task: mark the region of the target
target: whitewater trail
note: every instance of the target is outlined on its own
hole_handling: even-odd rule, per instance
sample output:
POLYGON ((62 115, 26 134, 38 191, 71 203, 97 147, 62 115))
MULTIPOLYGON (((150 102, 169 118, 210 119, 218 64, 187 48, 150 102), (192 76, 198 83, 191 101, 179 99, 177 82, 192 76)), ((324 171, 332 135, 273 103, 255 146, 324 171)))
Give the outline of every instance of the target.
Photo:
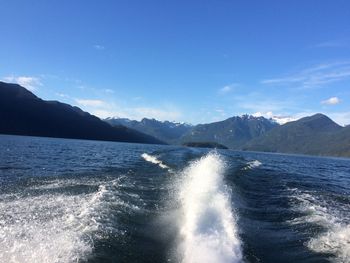
POLYGON ((180 218, 179 228, 180 234, 179 249, 183 263, 197 263, 214 262, 218 263, 233 262, 241 262, 242 258, 241 243, 238 236, 235 216, 232 211, 230 195, 225 185, 223 176, 225 164, 223 160, 215 153, 209 153, 209 154, 194 162, 183 172, 183 180, 179 183, 178 200, 181 206, 182 218, 180 218))
POLYGON ((247 163, 247 166, 242 169, 244 170, 248 170, 256 168, 262 165, 262 163, 260 161, 256 160, 252 161, 251 161, 247 163))
MULTIPOLYGON (((19 198, 14 198, 3 196, 0 197, 0 262, 16 263, 23 262, 39 262, 43 263, 56 262, 64 263, 75 262, 85 259, 93 251, 93 238, 97 235, 103 235, 104 229, 111 226, 113 222, 105 222, 109 215, 109 204, 105 202, 114 197, 113 188, 118 187, 118 181, 114 180, 106 184, 99 185, 96 192, 89 194, 78 195, 52 194, 47 194, 35 196, 26 196, 19 198)), ((53 189, 57 187, 57 183, 52 185, 53 189)))
POLYGON ((331 209, 326 202, 318 199, 310 193, 305 193, 298 191, 300 190, 293 189, 292 199, 298 203, 293 207, 298 211, 302 212, 306 215, 289 221, 290 225, 296 225, 306 223, 304 222, 315 224, 324 227, 326 231, 318 235, 313 237, 306 243, 307 247, 313 251, 320 253, 329 253, 334 255, 334 261, 341 263, 350 263, 350 225, 347 217, 335 209, 331 209))
POLYGON ((141 156, 145 161, 150 162, 154 164, 156 164, 163 169, 168 169, 168 170, 170 169, 167 165, 163 164, 163 162, 162 161, 157 159, 157 157, 150 155, 146 153, 143 153, 141 156))

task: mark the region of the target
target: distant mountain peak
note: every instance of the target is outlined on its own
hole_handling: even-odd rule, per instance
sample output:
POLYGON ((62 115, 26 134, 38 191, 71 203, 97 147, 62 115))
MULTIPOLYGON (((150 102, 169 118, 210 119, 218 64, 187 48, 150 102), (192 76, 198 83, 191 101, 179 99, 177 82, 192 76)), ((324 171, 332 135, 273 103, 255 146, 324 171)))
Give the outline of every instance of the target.
POLYGON ((222 121, 206 124, 201 124, 193 127, 190 133, 186 134, 182 140, 182 142, 206 142, 210 141, 222 144, 234 149, 239 149, 248 141, 252 139, 265 133, 276 126, 278 125, 272 122, 265 118, 261 116, 258 117, 246 114, 241 116, 234 116, 222 121))
POLYGON ((126 118, 108 118, 104 120, 112 125, 120 125, 140 131, 157 138, 168 143, 175 144, 179 138, 189 131, 193 126, 188 124, 183 123, 168 121, 160 121, 153 118, 143 118, 139 121, 135 120, 131 120, 126 118))
POLYGON ((324 114, 320 113, 316 113, 316 114, 309 116, 304 117, 298 120, 305 122, 320 121, 322 121, 320 120, 325 121, 331 123, 337 124, 334 121, 324 114))
POLYGON ((309 116, 303 118, 303 119, 308 120, 316 120, 323 119, 328 120, 333 122, 329 117, 324 114, 320 113, 316 113, 316 114, 309 116))
POLYGON ((278 126, 267 133, 263 136, 254 139, 246 144, 242 149, 249 150, 278 152, 312 154, 329 154, 338 153, 343 154, 350 150, 348 149, 345 142, 343 146, 345 150, 338 146, 341 136, 344 136, 343 141, 349 140, 350 136, 347 140, 346 136, 340 134, 344 128, 337 124, 324 114, 319 113, 311 116, 305 117, 295 121, 289 122, 283 125, 278 126))
POLYGON ((18 84, 12 83, 8 83, 0 81, 0 86, 3 96, 8 96, 15 97, 19 99, 40 99, 36 96, 31 92, 18 84))
POLYGON ((343 127, 339 125, 332 120, 327 116, 321 113, 318 113, 311 116, 305 117, 298 120, 299 123, 302 123, 308 127, 309 127, 318 131, 325 132, 329 132, 336 131, 342 128, 343 127))

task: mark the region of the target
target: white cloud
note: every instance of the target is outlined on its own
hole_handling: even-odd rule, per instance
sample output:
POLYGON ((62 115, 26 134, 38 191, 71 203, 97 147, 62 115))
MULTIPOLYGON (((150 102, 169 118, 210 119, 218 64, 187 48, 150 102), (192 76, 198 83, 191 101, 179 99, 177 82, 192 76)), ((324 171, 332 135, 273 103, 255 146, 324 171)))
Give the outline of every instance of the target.
POLYGON ((333 120, 340 125, 344 125, 342 126, 349 125, 350 123, 350 112, 333 112, 335 113, 331 113, 325 114, 328 116, 333 120))
POLYGON ((291 102, 286 100, 282 101, 283 100, 275 100, 267 98, 261 97, 249 97, 246 99, 240 99, 240 101, 238 101, 236 105, 245 110, 248 112, 280 112, 285 111, 288 109, 292 108, 293 106, 291 102))
POLYGON ((105 50, 105 46, 97 44, 93 46, 96 50, 105 50))
POLYGON ((102 119, 109 117, 114 117, 127 118, 135 120, 140 120, 143 118, 153 118, 162 121, 168 120, 173 121, 178 121, 182 115, 180 111, 146 107, 139 107, 135 108, 130 108, 122 109, 116 108, 104 109, 95 109, 88 111, 102 119))
MULTIPOLYGON (((295 121, 304 117, 311 116, 319 112, 315 112, 311 111, 309 112, 301 112, 295 113, 290 115, 276 114, 272 112, 257 112, 253 114, 253 116, 258 117, 262 116, 266 118, 270 118, 274 120, 278 123, 280 124, 284 124, 288 122, 295 121)), ((323 112, 323 114, 324 114, 340 125, 346 126, 345 125, 350 125, 350 112, 323 112)))
POLYGON ((63 98, 69 98, 70 96, 66 94, 62 93, 55 93, 56 96, 63 98))
POLYGON ((268 119, 274 119, 277 123, 282 124, 292 121, 294 121, 306 116, 312 116, 315 112, 310 109, 308 109, 299 106, 299 100, 287 96, 283 98, 273 98, 270 93, 265 94, 265 93, 253 92, 247 94, 243 96, 235 96, 235 106, 241 110, 240 114, 250 114, 257 117, 262 116, 268 119))
POLYGON ((135 96, 137 97, 133 97, 132 100, 137 101, 139 101, 143 99, 143 97, 139 96, 135 96))
POLYGON ((154 118, 158 120, 165 121, 163 120, 177 121, 181 117, 181 113, 178 110, 174 109, 163 109, 147 107, 139 107, 131 109, 131 113, 136 119, 140 119, 144 117, 150 118, 154 118))
POLYGON ((274 113, 270 111, 268 112, 257 112, 253 114, 251 114, 255 117, 264 117, 268 119, 271 119, 278 123, 282 125, 289 122, 294 121, 300 118, 301 117, 285 115, 278 114, 274 114, 274 113))
POLYGON ((226 117, 227 117, 226 111, 223 109, 218 108, 218 109, 213 110, 216 112, 214 112, 215 116, 215 120, 221 120, 226 117))
POLYGON ((37 90, 36 89, 40 86, 42 86, 42 84, 39 78, 30 76, 15 76, 11 75, 3 78, 4 81, 7 82, 15 83, 20 85, 31 91, 37 90))
POLYGON ((331 40, 333 41, 328 41, 322 42, 312 46, 314 48, 334 48, 349 47, 349 45, 348 41, 344 40, 331 40))
POLYGON ((270 111, 268 112, 256 112, 252 114, 254 117, 259 117, 272 118, 274 116, 272 112, 270 111))
POLYGON ((123 117, 125 116, 124 113, 121 112, 111 111, 103 109, 97 109, 89 111, 92 114, 102 119, 105 119, 109 117, 123 117))
POLYGON ((337 97, 332 97, 326 100, 321 101, 321 104, 331 105, 335 105, 340 103, 340 99, 337 97))
POLYGON ((75 102, 86 111, 101 118, 114 117, 119 117, 140 120, 143 118, 154 118, 158 120, 165 121, 163 120, 179 121, 182 114, 177 108, 171 105, 163 105, 163 107, 122 107, 112 102, 107 102, 102 100, 96 99, 75 99, 75 102))
POLYGON ((299 88, 318 88, 331 83, 348 79, 350 79, 350 61, 342 61, 338 62, 325 64, 321 64, 308 68, 296 73, 290 74, 284 77, 278 78, 266 79, 261 81, 262 84, 277 85, 292 85, 299 88))
POLYGON ((219 89, 218 93, 221 95, 223 95, 228 93, 234 90, 234 88, 235 88, 239 85, 235 83, 233 84, 227 85, 219 89))
POLYGON ((105 89, 103 90, 105 93, 112 94, 115 92, 113 90, 109 89, 105 89))
POLYGON ((219 90, 219 92, 220 94, 224 94, 230 92, 232 90, 231 86, 225 86, 219 90))
POLYGON ((106 107, 108 104, 105 102, 101 100, 91 99, 75 99, 76 103, 77 103, 82 106, 89 107, 106 107))

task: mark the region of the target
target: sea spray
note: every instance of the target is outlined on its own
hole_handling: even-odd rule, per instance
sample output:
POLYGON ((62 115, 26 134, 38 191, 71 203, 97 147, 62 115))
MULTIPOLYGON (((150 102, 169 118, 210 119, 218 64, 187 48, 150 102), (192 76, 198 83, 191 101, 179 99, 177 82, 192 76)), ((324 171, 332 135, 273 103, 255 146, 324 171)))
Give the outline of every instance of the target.
POLYGON ((340 211, 329 206, 329 205, 326 201, 316 197, 310 192, 303 192, 297 189, 292 189, 291 201, 293 199, 294 209, 304 214, 304 216, 298 217, 288 222, 292 225, 310 223, 321 226, 326 230, 311 238, 305 245, 311 250, 319 253, 334 254, 334 262, 349 263, 350 261, 350 225, 347 216, 343 215, 340 211))
POLYGON ((248 161, 247 166, 244 167, 243 170, 248 170, 256 168, 262 165, 262 163, 261 162, 257 160, 254 160, 249 162, 248 161))
MULTIPOLYGON (((116 202, 119 200, 112 200, 114 188, 118 188, 118 180, 113 180, 109 182, 100 184, 96 182, 98 189, 92 193, 76 195, 68 195, 56 192, 52 193, 48 192, 42 195, 31 195, 20 197, 14 199, 9 196, 2 195, 0 199, 0 262, 39 262, 43 263, 56 262, 64 263, 75 262, 86 259, 93 250, 93 238, 104 235, 105 229, 110 230, 111 223, 105 220, 110 217, 109 212, 111 204, 107 201, 112 201, 116 202), (103 224, 100 222, 103 218, 103 224)), ((74 185, 80 185, 79 181, 68 180, 67 182, 63 180, 50 185, 55 189, 59 186, 67 186, 68 181, 74 185)))
POLYGON ((209 154, 194 162, 184 171, 182 180, 179 184, 179 188, 178 197, 181 208, 182 216, 179 223, 180 239, 179 249, 181 254, 182 262, 186 263, 221 262, 242 262, 242 254, 240 241, 238 237, 236 222, 230 203, 230 195, 225 186, 223 176, 225 164, 223 160, 215 153, 209 153, 209 154))
POLYGON ((145 161, 150 162, 154 164, 156 164, 163 169, 169 169, 169 167, 167 165, 163 164, 163 162, 157 159, 157 157, 150 155, 146 153, 143 153, 141 156, 145 161))

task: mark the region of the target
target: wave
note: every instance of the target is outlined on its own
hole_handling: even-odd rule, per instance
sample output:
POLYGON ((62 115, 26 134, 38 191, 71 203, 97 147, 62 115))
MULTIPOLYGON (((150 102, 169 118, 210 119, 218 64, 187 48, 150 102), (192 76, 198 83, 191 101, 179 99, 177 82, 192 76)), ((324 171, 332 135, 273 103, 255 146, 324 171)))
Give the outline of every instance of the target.
POLYGON ((297 190, 293 190, 297 193, 293 197, 297 203, 296 209, 305 215, 288 222, 293 225, 308 223, 311 223, 319 226, 325 229, 322 233, 311 238, 306 244, 309 249, 318 253, 325 253, 334 255, 335 262, 350 263, 350 226, 348 217, 342 213, 335 207, 331 207, 326 202, 319 199, 309 193, 301 193, 297 190))
POLYGON ((146 153, 143 153, 141 156, 143 159, 154 164, 156 164, 163 169, 170 169, 167 165, 163 164, 163 162, 157 159, 157 157, 150 155, 146 153))
POLYGON ((223 173, 225 164, 223 160, 216 153, 209 153, 209 154, 194 162, 183 172, 183 177, 179 185, 178 199, 181 205, 182 217, 180 220, 180 232, 181 240, 179 246, 183 263, 210 262, 241 262, 242 258, 241 243, 238 237, 236 222, 230 203, 230 195, 224 183, 223 173))
POLYGON ((336 255, 336 261, 339 262, 346 263, 350 262, 350 225, 344 225, 336 223, 331 229, 324 234, 312 239, 308 242, 308 246, 311 250, 322 253, 330 253, 336 255))
POLYGON ((255 160, 253 161, 248 162, 246 167, 243 168, 243 170, 253 169, 258 167, 263 164, 259 161, 257 160, 255 160))
POLYGON ((8 196, 2 195, 0 199, 0 262, 59 262, 63 263, 70 262, 77 262, 84 259, 92 252, 94 239, 98 238, 111 231, 114 218, 110 218, 109 212, 112 201, 116 202, 113 192, 114 188, 118 186, 118 181, 114 180, 106 184, 97 185, 97 189, 94 193, 76 195, 54 194, 46 193, 42 195, 34 196, 24 196, 13 199, 8 196))
POLYGON ((85 186, 93 187, 100 183, 95 180, 87 179, 82 182, 79 181, 75 179, 65 178, 64 180, 60 179, 51 179, 51 178, 47 180, 43 179, 38 180, 34 180, 33 185, 29 186, 28 185, 28 189, 39 190, 57 190, 68 187, 85 186))

